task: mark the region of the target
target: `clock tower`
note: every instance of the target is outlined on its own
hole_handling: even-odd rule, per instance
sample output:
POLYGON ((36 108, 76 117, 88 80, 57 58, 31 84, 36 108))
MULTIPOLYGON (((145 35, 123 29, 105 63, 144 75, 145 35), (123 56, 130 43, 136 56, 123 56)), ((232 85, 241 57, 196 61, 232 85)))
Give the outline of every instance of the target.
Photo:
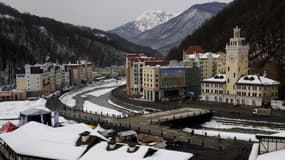
POLYGON ((230 42, 226 46, 226 78, 227 76, 226 85, 226 94, 235 95, 236 95, 236 90, 235 85, 238 79, 243 75, 247 75, 248 73, 248 58, 249 46, 246 42, 244 38, 240 36, 240 28, 237 27, 233 29, 233 38, 230 38, 230 42))

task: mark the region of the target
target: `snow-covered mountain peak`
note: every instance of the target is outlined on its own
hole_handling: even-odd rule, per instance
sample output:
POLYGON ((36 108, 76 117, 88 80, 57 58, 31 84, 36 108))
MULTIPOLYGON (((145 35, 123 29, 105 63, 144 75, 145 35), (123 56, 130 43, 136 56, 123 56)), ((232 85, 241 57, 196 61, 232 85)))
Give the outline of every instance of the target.
POLYGON ((158 11, 147 11, 145 12, 141 15, 136 18, 134 22, 136 27, 140 32, 144 32, 145 31, 153 28, 158 25, 166 22, 170 19, 174 17, 174 15, 170 13, 160 10, 156 10, 158 11))

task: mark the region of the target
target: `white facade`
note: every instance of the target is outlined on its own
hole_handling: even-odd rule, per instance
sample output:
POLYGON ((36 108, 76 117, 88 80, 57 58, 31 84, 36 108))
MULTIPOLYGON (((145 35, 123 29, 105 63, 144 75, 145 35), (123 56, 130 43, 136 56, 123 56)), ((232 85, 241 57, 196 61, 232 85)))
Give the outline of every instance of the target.
POLYGON ((219 56, 221 55, 210 52, 205 52, 207 53, 200 53, 188 55, 184 55, 183 60, 183 61, 193 63, 197 66, 198 63, 201 70, 201 77, 202 79, 211 77, 215 74, 216 70, 215 65, 216 61, 221 57, 219 56))
POLYGON ((42 69, 42 65, 25 65, 25 73, 26 85, 26 89, 27 91, 36 92, 40 92, 42 90, 44 83, 47 83, 48 81, 46 73, 44 76, 44 71, 46 71, 42 69))
POLYGON ((135 75, 131 78, 133 78, 133 90, 134 92, 142 94, 143 90, 143 67, 145 66, 145 62, 134 62, 132 68, 133 66, 133 75, 135 75))
POLYGON ((56 65, 55 68, 55 80, 56 86, 57 88, 61 88, 67 86, 71 85, 70 84, 70 74, 66 66, 64 65, 56 65))

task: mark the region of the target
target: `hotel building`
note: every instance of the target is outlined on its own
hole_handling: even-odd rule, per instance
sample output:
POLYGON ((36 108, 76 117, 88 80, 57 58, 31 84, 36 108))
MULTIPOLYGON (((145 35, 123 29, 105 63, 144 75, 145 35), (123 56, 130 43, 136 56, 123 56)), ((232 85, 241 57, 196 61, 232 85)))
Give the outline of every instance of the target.
POLYGON ((200 92, 200 68, 193 66, 182 65, 177 64, 177 65, 162 66, 158 65, 154 66, 145 66, 143 69, 143 98, 147 101, 151 101, 153 102, 158 101, 162 101, 175 99, 179 99, 185 96, 186 92, 191 92, 198 95, 200 92))
POLYGON ((201 77, 202 79, 209 78, 218 73, 223 73, 225 66, 225 53, 221 52, 217 53, 208 52, 204 53, 201 53, 185 54, 189 52, 184 52, 183 57, 183 61, 193 63, 199 64, 199 65, 201 69, 201 77))
POLYGON ((52 92, 62 89, 62 87, 69 86, 70 84, 70 80, 69 71, 66 66, 62 65, 53 64, 49 63, 44 63, 46 64, 27 65, 26 64, 24 70, 17 73, 16 76, 16 80, 17 90, 27 91, 27 97, 34 96, 47 95, 52 92))
POLYGON ((26 91, 28 95, 36 96, 37 95, 45 95, 49 94, 51 90, 50 79, 49 66, 45 64, 46 65, 35 64, 37 65, 25 65, 25 69, 24 72, 17 74, 16 75, 16 80, 17 90, 24 90, 26 91))
POLYGON ((83 61, 78 61, 77 63, 73 64, 65 64, 64 67, 65 65, 70 72, 70 83, 73 85, 78 85, 82 83, 83 82, 91 81, 93 78, 92 68, 92 64, 91 62, 83 61))
POLYGON ((147 65, 152 66, 159 65, 164 66, 169 64, 169 62, 167 61, 161 60, 157 60, 153 57, 149 57, 144 55, 145 54, 127 54, 126 57, 126 85, 127 95, 130 96, 141 96, 143 93, 143 67, 145 67, 147 65))
POLYGON ((210 101, 227 103, 248 105, 257 106, 261 106, 266 103, 270 103, 270 100, 278 98, 278 88, 280 83, 266 77, 258 75, 248 75, 248 61, 249 45, 245 42, 245 38, 240 36, 240 28, 234 28, 234 33, 233 38, 230 39, 230 43, 226 45, 226 72, 223 74, 217 74, 216 76, 209 78, 203 80, 201 85, 202 91, 202 95, 201 97, 203 101, 210 101))

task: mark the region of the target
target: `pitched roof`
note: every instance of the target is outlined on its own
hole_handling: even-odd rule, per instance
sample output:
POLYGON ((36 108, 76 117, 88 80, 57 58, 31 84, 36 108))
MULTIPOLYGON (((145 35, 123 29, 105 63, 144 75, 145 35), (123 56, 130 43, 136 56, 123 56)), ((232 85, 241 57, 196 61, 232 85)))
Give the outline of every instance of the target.
POLYGON ((263 76, 253 75, 245 75, 247 76, 242 76, 237 82, 237 84, 248 84, 263 85, 277 85, 281 84, 279 82, 268 78, 263 76))
POLYGON ((22 115, 31 116, 37 115, 50 114, 51 112, 46 110, 31 108, 26 110, 25 110, 19 113, 22 115))
POLYGON ((226 81, 226 75, 224 74, 218 74, 213 77, 206 79, 203 80, 203 82, 212 82, 215 83, 213 82, 225 83, 226 81))

